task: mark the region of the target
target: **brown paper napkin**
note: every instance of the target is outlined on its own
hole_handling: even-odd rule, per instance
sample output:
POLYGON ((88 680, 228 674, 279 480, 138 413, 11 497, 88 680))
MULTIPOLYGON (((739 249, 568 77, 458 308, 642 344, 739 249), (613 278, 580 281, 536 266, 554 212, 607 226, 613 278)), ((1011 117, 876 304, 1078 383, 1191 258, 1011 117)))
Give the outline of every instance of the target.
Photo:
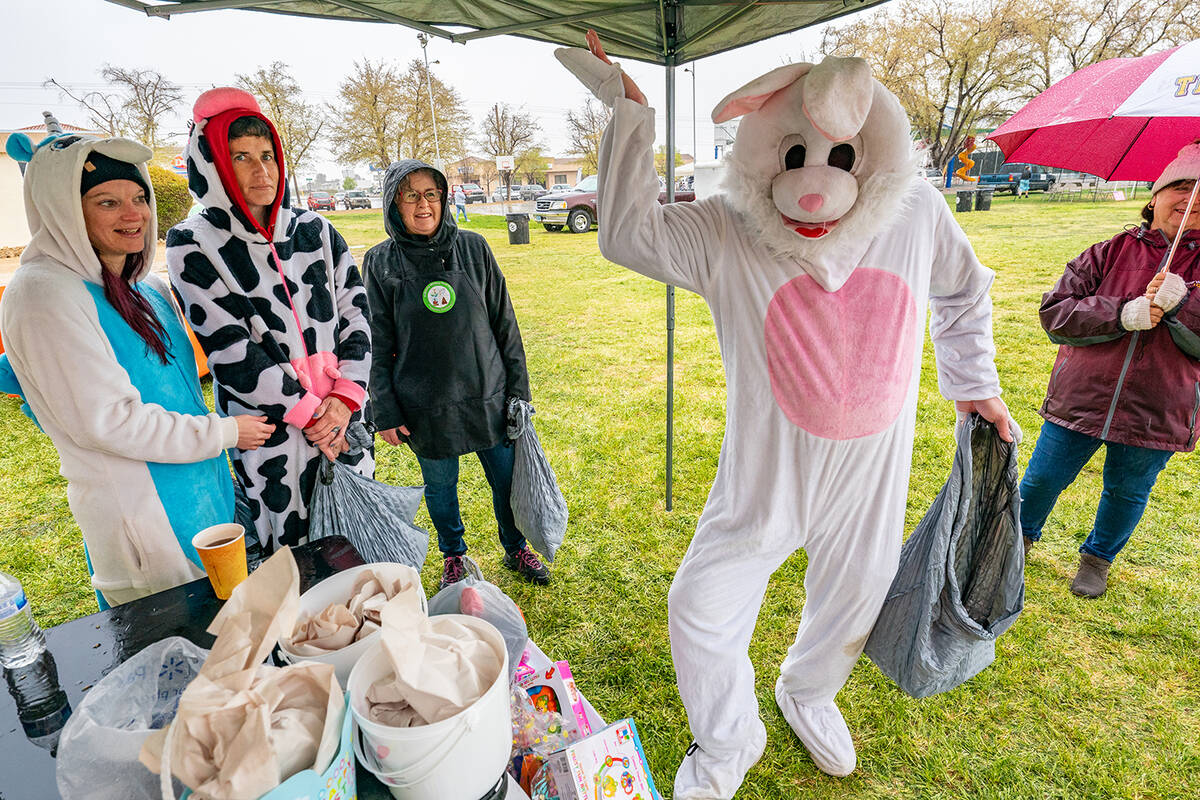
POLYGON ((371 719, 379 723, 401 727, 433 723, 451 717, 475 703, 494 682, 502 669, 502 658, 490 643, 480 638, 475 631, 450 616, 427 617, 411 595, 399 595, 382 609, 382 644, 393 672, 388 678, 378 681, 368 689, 366 697, 371 719))
POLYGON ((160 774, 166 761, 172 773, 194 791, 197 800, 255 800, 301 770, 313 769, 319 773, 327 769, 338 751, 344 698, 332 666, 310 662, 277 669, 262 663, 283 631, 292 631, 298 608, 299 575, 289 548, 284 547, 237 588, 207 630, 218 637, 200 673, 183 693, 173 726, 150 735, 141 751, 141 761, 153 772, 160 774))
POLYGON ((416 570, 404 565, 394 565, 386 571, 372 569, 361 572, 353 585, 350 598, 345 603, 333 603, 314 616, 302 619, 296 626, 289 640, 285 640, 288 650, 300 656, 323 655, 342 648, 369 635, 379 629, 380 610, 389 600, 402 593, 411 593, 423 597, 419 574, 416 570))

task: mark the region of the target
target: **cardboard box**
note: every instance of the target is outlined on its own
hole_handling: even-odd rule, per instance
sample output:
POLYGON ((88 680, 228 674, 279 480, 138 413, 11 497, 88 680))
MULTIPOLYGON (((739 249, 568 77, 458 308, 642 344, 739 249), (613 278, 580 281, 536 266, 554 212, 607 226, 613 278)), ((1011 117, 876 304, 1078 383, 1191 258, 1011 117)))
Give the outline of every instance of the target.
POLYGON ((622 719, 583 739, 549 755, 546 762, 553 775, 561 800, 661 800, 649 770, 642 744, 633 719, 622 719))

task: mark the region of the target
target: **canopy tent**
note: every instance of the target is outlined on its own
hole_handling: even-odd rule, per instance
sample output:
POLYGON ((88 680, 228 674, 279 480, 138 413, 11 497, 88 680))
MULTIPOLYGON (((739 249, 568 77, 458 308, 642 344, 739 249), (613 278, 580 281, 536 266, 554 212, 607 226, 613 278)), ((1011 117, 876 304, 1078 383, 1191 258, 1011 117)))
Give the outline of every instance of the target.
MULTIPOLYGON (((569 46, 582 46, 586 29, 595 28, 609 55, 664 65, 666 76, 666 158, 668 202, 674 198, 675 114, 675 66, 817 24, 886 2, 881 0, 179 0, 149 3, 138 0, 105 0, 161 19, 184 13, 237 9, 335 20, 393 23, 457 43, 506 34, 569 46)), ((667 286, 667 404, 666 509, 672 509, 674 286, 667 286)))

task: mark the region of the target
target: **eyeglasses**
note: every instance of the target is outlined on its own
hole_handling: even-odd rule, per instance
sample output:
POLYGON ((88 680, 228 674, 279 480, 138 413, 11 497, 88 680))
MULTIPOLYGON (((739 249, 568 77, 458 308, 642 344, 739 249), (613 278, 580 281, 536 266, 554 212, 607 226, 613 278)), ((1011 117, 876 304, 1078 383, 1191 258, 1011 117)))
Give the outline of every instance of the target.
POLYGON ((440 189, 431 189, 420 193, 411 190, 401 191, 398 195, 402 203, 409 204, 416 204, 423 198, 432 205, 440 202, 444 192, 440 189))

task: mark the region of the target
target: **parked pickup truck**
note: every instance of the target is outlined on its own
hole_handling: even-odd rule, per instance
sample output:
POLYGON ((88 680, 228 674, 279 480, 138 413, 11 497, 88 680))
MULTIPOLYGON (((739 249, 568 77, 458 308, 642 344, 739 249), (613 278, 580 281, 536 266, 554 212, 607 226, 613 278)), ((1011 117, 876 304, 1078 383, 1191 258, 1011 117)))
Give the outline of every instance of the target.
MULTIPOLYGON (((981 175, 977 184, 978 188, 990 188, 997 192, 1008 192, 1013 195, 1017 194, 1019 181, 1023 170, 1021 165, 1015 171, 981 175)), ((1055 181, 1055 176, 1049 173, 1041 172, 1032 172, 1030 178, 1030 191, 1048 191, 1055 181)))
MULTIPOLYGON (((556 232, 566 229, 574 233, 583 233, 588 231, 598 222, 597 205, 598 176, 588 176, 568 192, 554 192, 537 198, 535 211, 532 216, 534 222, 541 223, 547 231, 556 232)), ((675 202, 688 202, 696 200, 694 191, 677 191, 675 193, 675 202)), ((659 194, 659 203, 666 203, 666 194, 665 190, 659 194)))

